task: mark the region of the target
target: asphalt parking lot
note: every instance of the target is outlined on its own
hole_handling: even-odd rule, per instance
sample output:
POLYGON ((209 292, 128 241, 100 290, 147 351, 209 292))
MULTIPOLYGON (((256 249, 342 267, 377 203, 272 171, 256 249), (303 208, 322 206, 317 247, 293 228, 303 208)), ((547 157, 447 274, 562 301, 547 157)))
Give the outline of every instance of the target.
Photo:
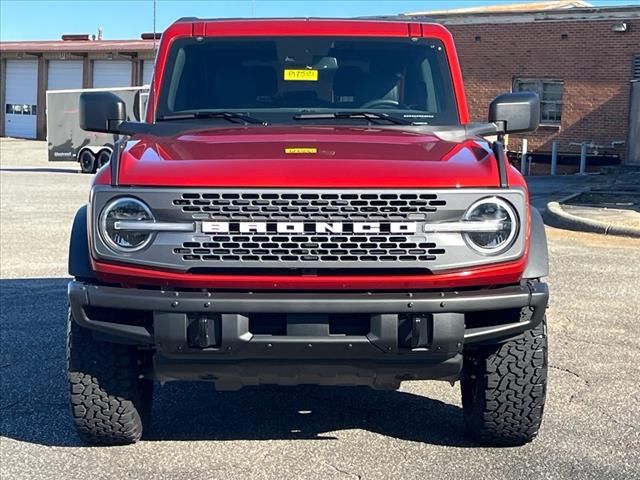
POLYGON ((552 259, 550 282, 552 301, 549 313, 550 349, 550 384, 545 418, 539 439, 521 448, 491 449, 476 447, 463 439, 459 387, 443 383, 409 382, 398 393, 349 388, 256 388, 217 394, 209 384, 175 383, 157 387, 153 413, 154 425, 146 440, 129 447, 91 448, 79 444, 70 421, 65 373, 66 262, 68 235, 74 212, 86 200, 91 176, 78 174, 75 163, 47 164, 46 143, 0 140, 0 221, 1 296, 0 345, 0 477, 4 480, 50 478, 218 478, 393 479, 431 478, 480 479, 519 478, 566 478, 625 479, 640 478, 640 338, 637 321, 640 310, 640 241, 548 229, 552 259))

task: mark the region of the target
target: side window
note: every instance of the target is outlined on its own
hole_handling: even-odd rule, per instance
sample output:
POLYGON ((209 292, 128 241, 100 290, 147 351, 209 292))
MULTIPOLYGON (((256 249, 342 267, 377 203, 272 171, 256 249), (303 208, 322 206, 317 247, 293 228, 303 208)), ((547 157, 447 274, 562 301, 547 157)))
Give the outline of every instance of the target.
POLYGON ((541 116, 540 120, 541 124, 554 125, 558 125, 561 123, 562 111, 562 104, 564 82, 561 80, 543 79, 515 78, 513 82, 513 92, 526 91, 531 91, 539 94, 541 105, 541 116))

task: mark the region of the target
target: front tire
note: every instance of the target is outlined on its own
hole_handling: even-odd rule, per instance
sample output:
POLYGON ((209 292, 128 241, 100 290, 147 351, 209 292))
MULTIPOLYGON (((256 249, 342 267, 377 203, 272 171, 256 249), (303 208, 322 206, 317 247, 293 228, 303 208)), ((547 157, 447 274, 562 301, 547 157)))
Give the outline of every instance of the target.
POLYGON ((68 376, 72 414, 77 434, 83 442, 96 445, 122 445, 134 443, 141 439, 145 425, 149 420, 152 402, 153 382, 139 378, 146 359, 135 347, 99 341, 94 338, 92 332, 79 326, 69 313, 68 323, 67 348, 68 376))
POLYGON ((518 446, 529 442, 536 437, 542 421, 546 393, 548 360, 547 351, 546 318, 539 325, 527 331, 518 339, 506 342, 490 349, 482 349, 465 352, 463 374, 461 382, 462 401, 466 433, 473 440, 482 444, 498 446, 518 446))

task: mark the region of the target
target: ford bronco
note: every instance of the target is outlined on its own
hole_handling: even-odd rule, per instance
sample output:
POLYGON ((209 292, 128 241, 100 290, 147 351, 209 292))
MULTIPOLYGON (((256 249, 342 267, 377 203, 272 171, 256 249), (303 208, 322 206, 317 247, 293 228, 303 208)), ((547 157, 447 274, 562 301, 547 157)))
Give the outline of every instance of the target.
POLYGON ((110 162, 97 172, 87 205, 78 210, 71 235, 69 262, 68 378, 73 419, 81 440, 94 444, 124 444, 139 441, 149 420, 154 383, 176 380, 209 380, 221 391, 252 385, 337 385, 395 389, 405 380, 460 381, 465 432, 478 444, 519 445, 534 439, 540 427, 546 391, 547 367, 546 323, 548 258, 544 227, 539 213, 530 205, 526 183, 504 154, 503 135, 534 130, 539 120, 539 101, 534 93, 504 93, 491 102, 485 122, 470 122, 459 63, 451 34, 440 24, 368 19, 205 20, 187 17, 173 24, 162 34, 145 122, 126 122, 125 104, 111 92, 87 92, 80 99, 80 124, 86 130, 118 135, 110 162))

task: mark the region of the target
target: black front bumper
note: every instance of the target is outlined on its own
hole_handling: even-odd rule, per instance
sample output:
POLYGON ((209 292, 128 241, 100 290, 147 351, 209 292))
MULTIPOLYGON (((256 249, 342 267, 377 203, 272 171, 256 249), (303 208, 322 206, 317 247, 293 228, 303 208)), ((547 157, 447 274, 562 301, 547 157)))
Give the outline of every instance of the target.
POLYGON ((179 292, 109 287, 73 281, 69 283, 69 298, 74 319, 78 324, 113 340, 148 346, 156 350, 154 376, 161 379, 185 378, 215 380, 219 388, 235 388, 246 384, 275 383, 365 384, 392 388, 402 380, 434 378, 456 380, 462 365, 462 350, 464 346, 503 341, 518 335, 541 322, 548 302, 548 287, 540 282, 490 289, 456 292, 380 293, 293 293, 179 292), (332 319, 351 315, 364 319, 366 328, 356 334, 331 332, 332 319), (266 333, 260 327, 261 316, 282 319, 283 331, 266 333), (105 320, 104 315, 94 315, 107 309, 116 314, 105 320))

